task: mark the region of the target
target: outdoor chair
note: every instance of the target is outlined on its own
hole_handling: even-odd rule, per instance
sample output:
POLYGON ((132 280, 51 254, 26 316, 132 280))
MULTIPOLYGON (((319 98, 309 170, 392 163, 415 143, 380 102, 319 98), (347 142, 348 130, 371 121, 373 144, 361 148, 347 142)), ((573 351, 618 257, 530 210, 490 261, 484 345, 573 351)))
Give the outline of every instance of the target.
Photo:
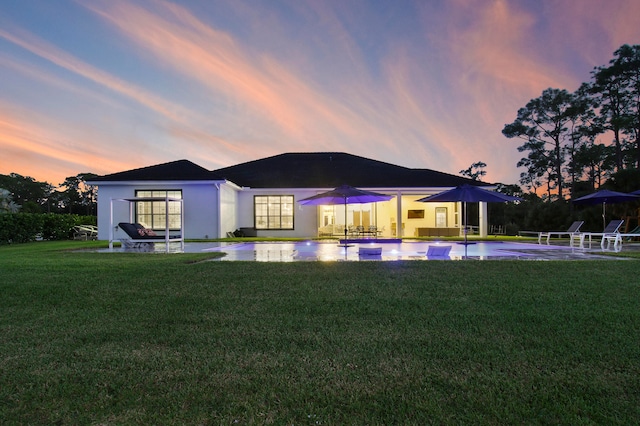
POLYGON ((72 228, 73 240, 82 240, 86 241, 91 240, 97 240, 98 232, 97 226, 93 225, 77 225, 72 228))
POLYGON ((551 236, 561 237, 567 235, 570 239, 570 244, 573 248, 574 237, 580 237, 579 228, 584 224, 584 221, 574 221, 569 228, 565 231, 549 231, 539 232, 538 237, 538 244, 542 244, 542 239, 546 237, 546 244, 550 246, 550 240, 551 236))
POLYGON ((449 254, 451 250, 452 246, 450 245, 429 245, 427 250, 426 257, 429 259, 433 259, 437 260, 438 259, 443 260, 450 259, 449 254))
POLYGON ((382 248, 380 247, 359 247, 359 251, 358 252, 359 256, 365 256, 370 257, 375 256, 379 257, 381 256, 382 248))
POLYGON ((493 235, 497 236, 498 235, 505 235, 505 229, 503 225, 491 225, 491 227, 490 234, 493 235))
POLYGON ((622 244, 625 240, 629 242, 636 238, 640 237, 640 225, 629 232, 622 233, 618 232, 609 234, 603 236, 602 246, 604 250, 604 245, 605 239, 607 244, 605 248, 609 249, 611 248, 611 244, 613 244, 614 251, 620 251, 622 248, 622 244))
MULTIPOLYGON (((120 239, 121 242, 126 249, 152 249, 154 246, 154 242, 166 242, 167 238, 162 235, 157 235, 153 230, 145 228, 145 227, 138 223, 130 223, 120 222, 117 226, 121 229, 129 236, 129 239, 120 239)), ((167 240, 172 241, 179 240, 182 238, 178 235, 170 235, 167 240)))
POLYGON ((601 249, 605 251, 605 242, 608 249, 613 242, 614 246, 614 249, 620 235, 619 230, 625 220, 611 220, 602 232, 586 232, 580 233, 578 237, 572 237, 572 239, 575 238, 579 239, 579 247, 584 249, 584 244, 586 239, 588 239, 590 249, 592 245, 592 241, 593 237, 601 237, 601 249))
POLYGON ((640 238, 640 226, 637 226, 637 227, 630 231, 623 234, 624 238, 624 241, 632 241, 637 238, 640 238))

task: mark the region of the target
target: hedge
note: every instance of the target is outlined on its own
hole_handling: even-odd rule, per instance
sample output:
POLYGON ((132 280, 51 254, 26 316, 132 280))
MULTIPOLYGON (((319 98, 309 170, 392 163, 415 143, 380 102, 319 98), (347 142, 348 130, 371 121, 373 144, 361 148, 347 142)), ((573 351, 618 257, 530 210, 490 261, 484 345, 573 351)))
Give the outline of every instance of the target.
POLYGON ((9 213, 7 214, 0 214, 0 245, 15 243, 21 243, 33 241, 40 238, 47 240, 62 240, 71 238, 71 230, 74 226, 83 224, 90 225, 95 225, 98 219, 94 216, 87 216, 47 213, 48 214, 25 213, 9 213))

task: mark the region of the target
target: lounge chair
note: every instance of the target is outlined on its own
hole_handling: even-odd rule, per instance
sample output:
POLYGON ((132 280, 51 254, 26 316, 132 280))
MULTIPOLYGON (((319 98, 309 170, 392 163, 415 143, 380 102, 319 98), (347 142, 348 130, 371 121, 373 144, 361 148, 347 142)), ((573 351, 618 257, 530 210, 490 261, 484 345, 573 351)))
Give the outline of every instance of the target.
POLYGON ((72 228, 73 240, 82 240, 86 241, 91 240, 97 240, 98 231, 97 226, 93 225, 77 225, 72 228))
POLYGON ((381 256, 382 248, 380 247, 359 247, 359 251, 358 252, 359 256, 364 256, 371 257, 375 256, 379 257, 381 256))
POLYGON ((429 245, 427 251, 426 255, 428 259, 439 260, 443 260, 450 259, 449 254, 451 250, 452 246, 450 245, 429 245))
POLYGON ((579 235, 579 231, 580 227, 584 224, 584 221, 574 221, 569 228, 565 231, 546 231, 538 233, 538 244, 542 244, 542 239, 546 237, 546 244, 550 246, 550 240, 551 236, 561 237, 562 236, 569 236, 570 240, 570 245, 573 246, 574 236, 579 235))
POLYGON ((640 225, 629 232, 621 233, 618 232, 606 235, 603 236, 602 246, 604 250, 604 245, 605 239, 607 244, 605 248, 610 249, 612 244, 613 244, 614 251, 618 252, 622 249, 622 245, 623 241, 631 241, 635 238, 640 238, 640 225))
POLYGON ((584 248, 584 242, 588 239, 590 249, 592 246, 592 241, 593 237, 601 237, 601 249, 605 251, 605 242, 608 248, 613 241, 614 247, 620 234, 619 229, 625 221, 623 220, 611 220, 602 232, 586 232, 580 233, 577 237, 572 235, 572 239, 579 239, 579 248, 584 248))
POLYGON ((153 230, 145 228, 145 227, 138 223, 129 223, 121 222, 117 225, 121 229, 131 238, 127 239, 120 239, 121 242, 126 249, 152 249, 155 242, 162 242, 181 241, 181 235, 171 235, 167 237, 163 235, 157 235, 153 230))
POLYGON ((623 236, 624 241, 630 242, 638 238, 640 238, 640 226, 638 226, 631 231, 621 234, 622 238, 623 236))

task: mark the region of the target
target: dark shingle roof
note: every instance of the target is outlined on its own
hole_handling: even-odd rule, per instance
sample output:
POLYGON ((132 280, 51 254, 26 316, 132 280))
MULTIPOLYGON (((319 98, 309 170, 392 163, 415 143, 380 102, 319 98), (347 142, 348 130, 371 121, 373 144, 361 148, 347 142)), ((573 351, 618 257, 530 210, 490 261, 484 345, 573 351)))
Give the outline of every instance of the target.
POLYGON ((212 171, 218 179, 226 179, 242 186, 256 188, 328 188, 346 184, 356 187, 452 187, 466 183, 477 185, 487 185, 463 177, 427 169, 412 169, 345 153, 335 152, 322 152, 318 153, 286 153, 212 171))
POLYGON ((98 177, 90 180, 99 182, 108 181, 151 181, 174 180, 178 181, 199 180, 212 180, 213 177, 210 171, 188 160, 179 160, 171 162, 125 171, 98 177))
POLYGON ((150 181, 173 180, 179 181, 200 180, 228 180, 242 187, 259 188, 331 188, 346 184, 356 187, 371 188, 388 188, 453 187, 463 184, 483 185, 487 184, 450 174, 427 169, 412 169, 341 152, 318 152, 316 153, 287 153, 248 162, 212 171, 206 169, 188 160, 182 160, 110 174, 92 179, 97 182, 122 181, 150 181))

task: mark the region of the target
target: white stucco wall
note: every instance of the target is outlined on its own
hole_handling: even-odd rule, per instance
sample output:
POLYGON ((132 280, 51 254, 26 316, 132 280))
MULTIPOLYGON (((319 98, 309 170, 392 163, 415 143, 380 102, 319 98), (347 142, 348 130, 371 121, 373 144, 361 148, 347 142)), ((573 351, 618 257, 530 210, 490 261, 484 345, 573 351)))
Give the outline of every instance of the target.
MULTIPOLYGON (((110 199, 115 198, 133 198, 136 190, 182 190, 185 226, 184 235, 186 239, 219 238, 226 238, 226 233, 241 228, 254 228, 254 195, 294 195, 294 230, 258 230, 257 235, 263 237, 313 237, 317 235, 319 224, 319 206, 302 206, 297 201, 324 191, 320 189, 255 189, 241 188, 229 182, 221 181, 189 181, 177 182, 166 181, 162 182, 103 182, 99 184, 98 195, 98 239, 109 240, 110 208, 110 199)), ((427 190, 417 196, 414 189, 413 194, 403 194, 399 191, 403 199, 400 209, 402 220, 405 224, 404 236, 413 236, 417 227, 435 227, 435 209, 440 203, 418 203, 417 199, 435 191, 427 190), (425 209, 425 219, 407 219, 408 209, 425 209)), ((383 236, 391 236, 391 225, 396 223, 398 214, 397 197, 390 201, 380 203, 376 206, 377 224, 379 229, 384 229, 383 236)), ((114 225, 122 221, 129 221, 128 203, 118 202, 114 204, 114 225)), ((448 227, 456 227, 455 203, 443 203, 448 213, 448 227)), ((395 190, 391 188, 374 190, 381 192, 393 194, 395 190)), ((114 238, 126 237, 121 230, 114 238)), ((481 222, 486 220, 486 212, 483 211, 481 222)), ((486 226, 481 227, 481 232, 486 232, 486 226)))
MULTIPOLYGON (((129 182, 125 183, 103 182, 99 184, 98 195, 98 239, 103 240, 108 240, 111 217, 111 199, 135 197, 135 190, 181 190, 183 199, 183 210, 185 227, 183 236, 188 239, 207 238, 219 238, 219 225, 217 189, 215 182, 191 181, 183 182, 129 182)), ((129 205, 125 202, 113 202, 113 220, 114 226, 123 221, 129 221, 129 205)), ((114 235, 115 239, 127 236, 119 230, 114 235)))
POLYGON ((238 188, 228 184, 222 184, 220 187, 220 223, 221 233, 220 237, 225 238, 227 232, 232 232, 239 228, 238 221, 238 188))
POLYGON ((263 237, 312 237, 317 235, 318 223, 317 206, 302 206, 296 201, 314 195, 319 191, 302 190, 298 189, 246 189, 238 193, 237 203, 238 219, 238 228, 245 227, 254 228, 254 195, 294 195, 294 230, 258 230, 257 235, 263 237))
POLYGON ((183 197, 184 220, 185 228, 184 237, 187 239, 198 239, 219 238, 219 218, 217 189, 216 185, 209 183, 199 183, 195 184, 186 184, 182 185, 183 197))

